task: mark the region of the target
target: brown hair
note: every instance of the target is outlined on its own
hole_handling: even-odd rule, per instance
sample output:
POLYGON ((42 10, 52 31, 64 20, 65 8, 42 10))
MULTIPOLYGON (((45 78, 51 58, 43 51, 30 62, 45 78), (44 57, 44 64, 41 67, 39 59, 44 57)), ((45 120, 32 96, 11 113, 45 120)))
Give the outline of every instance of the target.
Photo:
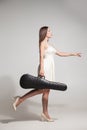
POLYGON ((48 26, 44 26, 40 28, 39 33, 39 47, 41 43, 45 38, 47 33, 48 26))

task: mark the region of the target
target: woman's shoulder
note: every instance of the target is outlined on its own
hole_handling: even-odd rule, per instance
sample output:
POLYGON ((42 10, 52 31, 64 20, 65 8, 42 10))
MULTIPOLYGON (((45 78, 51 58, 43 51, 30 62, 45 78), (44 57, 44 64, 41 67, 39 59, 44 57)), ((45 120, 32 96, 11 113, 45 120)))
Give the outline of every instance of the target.
POLYGON ((44 42, 41 42, 40 47, 42 48, 46 47, 45 46, 44 42))

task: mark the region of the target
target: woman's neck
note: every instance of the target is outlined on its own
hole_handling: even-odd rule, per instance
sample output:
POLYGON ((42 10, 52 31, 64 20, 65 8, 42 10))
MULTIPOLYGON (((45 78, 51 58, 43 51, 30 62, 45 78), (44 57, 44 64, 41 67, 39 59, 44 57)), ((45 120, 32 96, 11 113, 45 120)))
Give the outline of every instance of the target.
POLYGON ((46 37, 44 40, 45 43, 48 43, 49 40, 50 39, 46 37))

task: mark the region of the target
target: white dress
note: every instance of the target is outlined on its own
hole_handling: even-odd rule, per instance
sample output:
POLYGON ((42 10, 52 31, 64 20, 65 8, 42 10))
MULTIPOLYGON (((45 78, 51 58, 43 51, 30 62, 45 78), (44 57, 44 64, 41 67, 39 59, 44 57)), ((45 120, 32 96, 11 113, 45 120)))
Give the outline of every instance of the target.
MULTIPOLYGON (((45 79, 49 80, 50 81, 55 81, 55 70, 54 59, 54 55, 57 51, 52 45, 48 45, 48 47, 45 51, 44 56, 44 71, 45 79)), ((40 66, 38 66, 38 73, 39 75, 40 66)))

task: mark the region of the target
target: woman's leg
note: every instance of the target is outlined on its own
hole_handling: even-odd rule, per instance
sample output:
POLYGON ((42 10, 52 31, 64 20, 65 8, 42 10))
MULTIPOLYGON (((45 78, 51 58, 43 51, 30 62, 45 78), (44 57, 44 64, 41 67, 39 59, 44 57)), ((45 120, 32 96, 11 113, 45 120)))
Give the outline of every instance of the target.
POLYGON ((44 90, 42 98, 43 113, 45 114, 47 118, 51 118, 50 117, 48 113, 48 99, 50 90, 48 89, 46 90, 44 90))
POLYGON ((29 98, 36 95, 43 93, 44 90, 42 89, 36 89, 32 90, 24 95, 20 97, 19 98, 16 104, 16 107, 21 103, 28 98, 29 98))

